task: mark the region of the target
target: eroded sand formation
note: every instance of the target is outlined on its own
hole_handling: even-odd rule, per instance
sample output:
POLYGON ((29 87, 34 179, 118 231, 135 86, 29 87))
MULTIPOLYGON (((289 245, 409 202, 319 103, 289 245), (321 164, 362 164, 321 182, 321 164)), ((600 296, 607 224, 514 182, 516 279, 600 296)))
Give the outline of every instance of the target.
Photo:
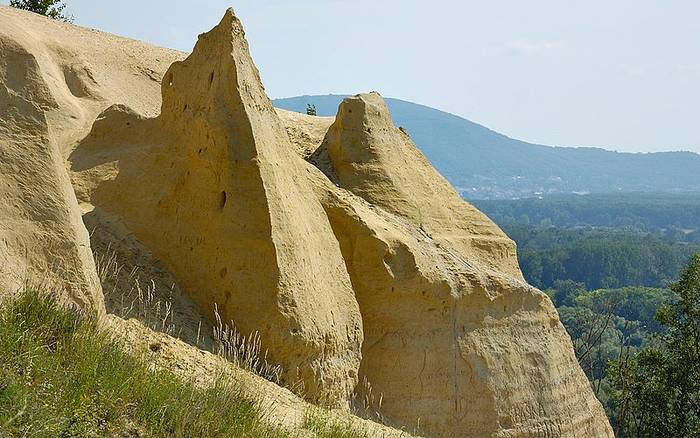
POLYGON ((259 331, 270 359, 284 368, 284 382, 309 399, 347 408, 357 399, 369 398, 365 382, 369 382, 387 423, 412 430, 419 421, 425 435, 453 437, 612 436, 608 422, 574 356, 570 341, 548 297, 525 283, 518 267, 514 244, 488 218, 463 200, 427 161, 404 132, 395 127, 380 95, 372 92, 344 100, 334 120, 274 110, 251 59, 240 22, 230 9, 216 28, 202 35, 190 56, 0 7, 0 260, 4 269, 0 283, 4 290, 16 290, 25 279, 46 276, 61 286, 66 299, 84 308, 105 310, 85 224, 110 231, 93 235, 93 246, 103 248, 106 235, 125 253, 144 254, 177 282, 177 288, 197 305, 202 315, 210 315, 214 306, 242 332, 259 331))
POLYGON ((259 331, 273 361, 284 365, 286 382, 293 386, 300 379, 308 396, 328 398, 340 402, 348 400, 356 382, 362 336, 360 315, 338 245, 322 207, 305 181, 304 163, 295 155, 285 131, 262 87, 256 70, 248 54, 240 23, 229 13, 213 31, 202 35, 191 56, 168 69, 163 82, 163 109, 159 117, 147 120, 123 106, 113 106, 100 115, 88 137, 78 146, 71 158, 75 170, 85 172, 99 182, 90 192, 87 201, 122 219, 128 228, 167 265, 182 285, 205 310, 217 303, 225 320, 233 320, 241 332, 259 331), (95 178, 103 169, 106 175, 113 164, 119 168, 115 178, 95 178))

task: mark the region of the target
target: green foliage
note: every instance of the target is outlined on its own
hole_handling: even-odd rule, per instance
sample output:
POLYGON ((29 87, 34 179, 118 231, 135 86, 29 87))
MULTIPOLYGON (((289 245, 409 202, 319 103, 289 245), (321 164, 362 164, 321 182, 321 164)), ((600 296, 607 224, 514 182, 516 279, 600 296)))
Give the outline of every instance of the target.
POLYGON ((602 314, 582 305, 577 307, 563 307, 559 309, 560 317, 572 338, 576 355, 582 367, 591 381, 595 383, 604 377, 608 361, 616 357, 619 333, 616 329, 615 318, 610 314, 602 314))
POLYGON ((576 282, 571 280, 555 280, 553 288, 548 290, 547 292, 552 299, 556 307, 569 306, 574 306, 576 302, 577 297, 587 292, 585 284, 576 282))
POLYGON ((617 289, 605 289, 597 290, 581 295, 577 300, 577 304, 590 308, 599 313, 606 311, 611 305, 613 314, 625 321, 619 321, 617 328, 621 330, 625 322, 633 322, 636 324, 629 324, 625 333, 625 337, 636 346, 642 346, 643 342, 642 338, 648 339, 654 334, 662 332, 664 328, 655 318, 658 310, 664 305, 674 301, 674 295, 671 290, 636 286, 617 289))
POLYGON ((64 14, 63 10, 67 7, 62 0, 10 0, 10 6, 21 9, 37 13, 48 17, 54 19, 67 22, 72 22, 73 20, 72 16, 64 14))
POLYGON ((585 285, 587 289, 608 288, 616 288, 641 285, 652 287, 664 287, 676 278, 692 254, 700 251, 700 245, 681 242, 669 242, 653 234, 595 229, 575 229, 547 228, 517 225, 505 225, 504 230, 518 244, 518 256, 521 268, 526 279, 532 284, 542 289, 555 288, 557 280, 571 280, 585 285))
POLYGON ((611 395, 611 387, 608 369, 610 362, 619 358, 623 345, 627 352, 632 353, 649 345, 657 333, 661 333, 664 329, 653 317, 663 304, 673 302, 673 294, 670 290, 642 287, 629 287, 618 289, 602 289, 591 291, 586 290, 582 284, 569 281, 556 281, 557 288, 546 290, 555 303, 560 303, 558 310, 561 320, 572 339, 577 359, 590 381, 595 393, 605 408, 612 421, 616 422, 617 410, 611 395))
POLYGON ((534 225, 548 223, 559 228, 573 228, 590 227, 625 231, 652 232, 671 241, 681 241, 695 238, 700 227, 700 193, 675 194, 661 193, 625 193, 618 194, 561 195, 513 200, 486 200, 474 201, 474 204, 500 225, 534 225))
POLYGON ((316 116, 317 114, 316 106, 311 104, 307 104, 306 113, 307 115, 316 116))
POLYGON ((666 329, 658 335, 654 343, 635 354, 626 353, 608 371, 615 390, 614 397, 619 412, 617 424, 618 432, 624 432, 626 436, 657 437, 700 437, 700 338, 700 255, 695 255, 681 275, 679 281, 670 286, 676 299, 665 304, 657 311, 656 319, 666 329))
MULTIPOLYGON (((222 376, 205 390, 182 380, 171 373, 152 369, 143 361, 125 353, 120 345, 99 330, 89 318, 79 318, 69 311, 59 308, 51 299, 26 292, 17 300, 0 309, 0 436, 71 437, 131 436, 176 437, 204 436, 209 437, 282 437, 297 436, 294 432, 270 426, 263 421, 264 413, 258 403, 245 394, 235 383, 222 376)), ((317 416, 312 423, 328 437, 355 437, 325 417, 317 416)))

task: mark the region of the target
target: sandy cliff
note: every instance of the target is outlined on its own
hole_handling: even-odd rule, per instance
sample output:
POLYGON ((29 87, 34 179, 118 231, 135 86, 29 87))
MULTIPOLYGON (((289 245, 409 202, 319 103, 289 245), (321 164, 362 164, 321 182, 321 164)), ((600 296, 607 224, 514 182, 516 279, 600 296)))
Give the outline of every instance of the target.
MULTIPOLYGON (((362 314, 364 338, 359 378, 371 382, 373 392, 383 394, 382 412, 399 424, 408 424, 420 417, 423 429, 439 436, 604 436, 610 433, 602 409, 590 392, 588 381, 579 369, 568 338, 548 297, 524 282, 517 266, 514 244, 486 217, 461 199, 425 159, 405 133, 394 127, 387 109, 378 93, 368 93, 343 100, 336 119, 311 159, 326 174, 313 180, 339 241, 362 314)), ((312 138, 311 132, 299 138, 312 138)))
POLYGON ((381 97, 374 92, 345 99, 334 118, 321 118, 272 109, 250 55, 241 24, 230 9, 219 25, 201 37, 189 55, 54 21, 0 6, 0 235, 1 288, 15 291, 28 276, 61 285, 66 299, 85 308, 105 310, 85 223, 106 231, 93 233, 93 247, 117 246, 122 257, 155 260, 163 274, 206 316, 215 307, 243 333, 258 331, 271 359, 284 369, 284 383, 309 399, 347 408, 360 399, 376 402, 388 424, 413 430, 418 423, 424 435, 453 437, 612 436, 608 422, 574 356, 570 340, 547 296, 523 282, 513 243, 486 216, 464 201, 420 153, 408 136, 394 125, 381 97))
POLYGON ((259 331, 272 359, 286 369, 285 382, 292 386, 301 380, 306 394, 346 405, 355 385, 362 338, 360 315, 338 245, 322 207, 305 181, 304 163, 294 152, 285 131, 264 91, 251 60, 239 21, 229 12, 215 29, 201 36, 191 56, 171 66, 163 82, 163 108, 158 118, 146 119, 123 106, 111 107, 100 115, 92 130, 71 155, 74 169, 92 177, 103 176, 85 200, 117 217, 162 260, 202 309, 213 309, 216 302, 225 321, 233 320, 242 332, 259 331))

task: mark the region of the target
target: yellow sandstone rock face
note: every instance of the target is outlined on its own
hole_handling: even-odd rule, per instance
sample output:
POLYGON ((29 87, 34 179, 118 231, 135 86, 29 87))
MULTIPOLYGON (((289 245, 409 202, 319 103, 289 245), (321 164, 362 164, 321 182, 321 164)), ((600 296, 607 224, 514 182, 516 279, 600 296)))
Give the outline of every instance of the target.
POLYGON ((369 93, 344 100, 322 146, 327 152, 340 185, 373 204, 405 218, 432 237, 438 243, 446 244, 480 264, 519 279, 523 279, 517 263, 515 244, 481 212, 463 200, 457 192, 430 164, 411 141, 407 134, 394 126, 385 103, 378 93, 369 93))
POLYGON ((420 418, 421 428, 432 436, 476 437, 487 436, 612 436, 604 414, 574 356, 569 338, 547 296, 524 282, 518 268, 514 245, 490 220, 460 198, 427 161, 404 133, 393 126, 388 110, 377 93, 346 98, 315 157, 329 156, 330 167, 323 166, 328 178, 316 177, 316 186, 341 247, 362 314, 364 337, 359 377, 370 382, 373 393, 383 395, 382 413, 399 425, 411 425, 420 418), (340 189, 327 181, 334 178, 340 189))
POLYGON ((392 425, 438 437, 612 437, 609 424, 575 358, 570 341, 549 298, 523 281, 512 241, 484 215, 464 201, 422 155, 404 132, 394 127, 384 102, 376 92, 345 99, 336 118, 314 117, 273 109, 249 54, 241 24, 229 9, 219 26, 201 36, 191 56, 54 21, 0 6, 0 288, 15 289, 27 273, 63 286, 64 298, 86 308, 104 308, 81 211, 90 221, 147 249, 207 315, 215 309, 243 333, 259 331, 269 359, 283 366, 286 383, 311 398, 347 407, 357 399, 370 401, 392 425))
POLYGON ((302 391, 310 397, 346 406, 356 383, 362 337, 360 314, 339 248, 324 210, 306 182, 306 164, 296 154, 264 90, 251 59, 240 23, 230 10, 216 28, 201 36, 192 54, 184 61, 173 64, 164 77, 162 113, 157 119, 144 119, 122 106, 112 107, 99 117, 89 137, 77 147, 73 157, 76 169, 89 173, 107 163, 118 168, 116 178, 98 183, 90 197, 91 203, 122 219, 126 226, 161 259, 201 307, 212 311, 216 303, 224 321, 233 320, 237 329, 245 333, 258 331, 271 359, 285 367, 287 384, 295 385, 299 379, 304 385, 302 391))
POLYGON ((78 206, 59 146, 52 134, 52 126, 46 115, 59 109, 61 89, 68 95, 69 81, 63 82, 55 78, 65 79, 59 69, 53 77, 45 67, 57 67, 49 61, 50 55, 32 35, 13 23, 0 26, 0 298, 10 296, 26 286, 53 292, 61 301, 100 314, 105 310, 102 295, 89 244, 88 232, 82 222, 78 206))

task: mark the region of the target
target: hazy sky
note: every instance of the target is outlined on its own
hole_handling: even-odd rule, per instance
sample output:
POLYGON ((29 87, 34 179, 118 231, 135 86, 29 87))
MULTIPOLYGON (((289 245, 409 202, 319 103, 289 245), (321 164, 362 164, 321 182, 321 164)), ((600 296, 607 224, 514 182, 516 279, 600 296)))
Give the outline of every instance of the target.
POLYGON ((242 0, 238 1, 130 0, 111 1, 67 0, 76 23, 178 49, 190 51, 198 34, 216 25, 226 7, 233 6, 245 27, 251 50, 271 98, 307 94, 348 93, 376 90, 385 95, 428 105, 466 117, 512 137, 543 144, 598 146, 624 151, 700 150, 700 0, 548 0, 475 1, 359 0, 242 0))

